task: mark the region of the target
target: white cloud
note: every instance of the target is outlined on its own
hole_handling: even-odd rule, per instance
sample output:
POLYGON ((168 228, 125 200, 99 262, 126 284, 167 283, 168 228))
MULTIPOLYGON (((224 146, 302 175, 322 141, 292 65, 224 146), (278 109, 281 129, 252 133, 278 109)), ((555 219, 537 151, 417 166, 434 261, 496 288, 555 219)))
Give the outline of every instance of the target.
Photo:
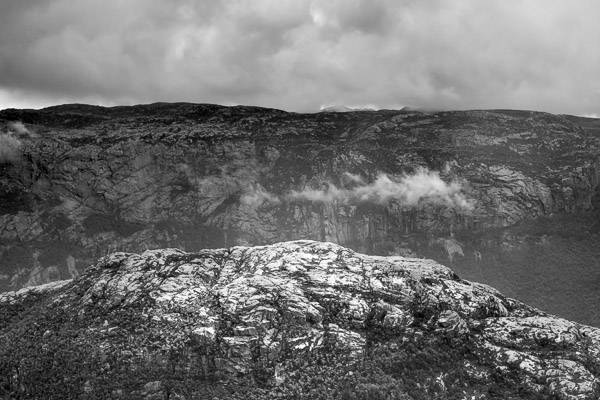
POLYGON ((415 206, 419 204, 436 204, 465 209, 472 209, 472 204, 464 193, 463 185, 456 181, 448 183, 442 180, 437 172, 421 169, 412 174, 407 174, 400 177, 390 177, 385 174, 380 174, 373 182, 367 183, 354 175, 346 173, 354 185, 349 188, 340 188, 331 183, 324 184, 322 188, 306 188, 300 191, 293 191, 286 198, 292 201, 305 200, 315 202, 331 203, 336 202, 348 204, 364 203, 385 204, 393 200, 407 206, 415 206))
POLYGON ((276 206, 282 203, 306 201, 310 202, 355 205, 361 203, 366 203, 383 205, 393 202, 410 207, 425 204, 433 204, 466 210, 472 209, 473 205, 466 195, 466 186, 464 182, 456 181, 447 182, 442 179, 437 171, 431 171, 424 168, 418 169, 414 173, 397 176, 390 176, 386 174, 379 174, 373 181, 369 182, 359 175, 346 172, 340 176, 340 187, 330 182, 324 182, 318 187, 305 187, 299 190, 294 190, 280 196, 266 190, 258 181, 259 172, 255 165, 246 169, 229 166, 223 166, 220 174, 204 178, 196 183, 201 193, 219 193, 224 196, 239 193, 239 201, 242 206, 254 209, 276 206))

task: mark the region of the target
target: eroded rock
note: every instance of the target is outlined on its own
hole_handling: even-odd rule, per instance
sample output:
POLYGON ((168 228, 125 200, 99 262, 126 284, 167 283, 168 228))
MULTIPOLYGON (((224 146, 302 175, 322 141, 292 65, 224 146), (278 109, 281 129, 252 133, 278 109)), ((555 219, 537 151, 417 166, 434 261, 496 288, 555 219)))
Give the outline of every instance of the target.
MULTIPOLYGON (((429 260, 394 257, 366 256, 331 243, 308 241, 294 241, 259 247, 238 247, 187 253, 173 249, 147 251, 141 254, 115 253, 100 260, 78 280, 60 287, 52 298, 53 307, 61 307, 75 314, 133 308, 146 318, 149 330, 161 339, 163 350, 194 345, 201 356, 203 365, 231 377, 248 375, 257 365, 271 371, 274 384, 281 386, 293 371, 288 361, 307 355, 334 353, 344 356, 347 363, 359 362, 369 349, 372 332, 386 332, 408 338, 440 335, 450 341, 459 338, 469 341, 481 364, 477 367, 465 362, 463 369, 481 381, 492 373, 511 375, 517 369, 520 382, 531 390, 550 393, 566 399, 591 399, 598 390, 598 373, 592 361, 600 355, 600 330, 549 315, 506 297, 490 287, 462 280, 448 268, 429 260)), ((110 348, 110 325, 86 333, 106 337, 105 347, 110 348)), ((14 295, 3 297, 4 301, 13 301, 14 295)))

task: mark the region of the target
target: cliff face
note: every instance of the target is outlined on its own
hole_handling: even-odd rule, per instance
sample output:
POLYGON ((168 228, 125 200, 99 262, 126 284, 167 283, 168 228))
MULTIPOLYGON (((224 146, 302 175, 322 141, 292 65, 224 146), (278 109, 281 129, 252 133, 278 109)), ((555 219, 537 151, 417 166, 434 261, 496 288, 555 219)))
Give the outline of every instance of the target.
POLYGON ((301 394, 308 398, 414 398, 523 398, 596 399, 599 393, 600 330, 552 316, 507 297, 489 286, 462 280, 448 268, 431 260, 363 255, 329 242, 295 241, 260 247, 236 247, 187 253, 173 249, 147 251, 142 254, 115 253, 101 259, 78 280, 0 294, 0 314, 4 319, 0 333, 6 339, 0 343, 1 375, 10 377, 0 389, 1 396, 10 393, 41 398, 46 393, 69 394, 70 398, 101 398, 109 393, 114 399, 172 395, 214 394, 214 398, 290 398, 301 394), (54 363, 54 368, 45 368, 46 363, 54 363))
MULTIPOLYGON (((368 254, 427 254, 450 262, 467 257, 486 260, 486 243, 464 239, 464 233, 478 236, 480 232, 508 227, 527 219, 559 213, 577 213, 592 209, 598 184, 598 141, 590 124, 579 125, 576 118, 529 112, 503 111, 479 111, 424 113, 413 111, 380 111, 341 113, 297 114, 268 109, 187 104, 155 104, 146 106, 104 108, 80 105, 67 105, 38 110, 4 110, 0 115, 3 137, 11 139, 13 151, 0 164, 0 289, 5 290, 77 276, 96 258, 113 251, 142 251, 150 248, 175 247, 190 251, 208 247, 267 244, 285 240, 310 239, 334 242, 368 254)), ((493 238, 492 245, 497 246, 507 240, 493 238)))

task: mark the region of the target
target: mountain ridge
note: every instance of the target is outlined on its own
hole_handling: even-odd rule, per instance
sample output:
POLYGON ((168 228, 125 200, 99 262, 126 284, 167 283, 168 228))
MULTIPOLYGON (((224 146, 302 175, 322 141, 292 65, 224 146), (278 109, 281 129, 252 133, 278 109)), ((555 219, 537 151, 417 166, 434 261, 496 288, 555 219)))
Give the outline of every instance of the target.
POLYGON ((547 310, 598 326, 600 317, 592 305, 598 300, 592 291, 573 286, 563 279, 565 274, 585 276, 591 284, 597 275, 592 253, 585 249, 572 252, 587 230, 591 248, 595 248, 599 171, 597 122, 537 112, 508 110, 421 113, 409 110, 300 114, 256 107, 158 103, 149 105, 107 108, 82 105, 63 105, 44 110, 5 110, 0 113, 0 134, 15 146, 12 159, 0 162, 0 287, 2 291, 76 276, 101 256, 118 250, 140 252, 148 248, 178 247, 190 251, 208 247, 267 244, 294 239, 329 240, 368 254, 414 254, 446 263, 462 275, 488 283, 547 310), (399 189, 416 187, 412 181, 436 183, 469 201, 473 209, 456 207, 433 196, 422 196, 413 205, 399 189), (561 256, 545 257, 549 267, 536 266, 535 275, 526 276, 521 265, 533 265, 536 259, 514 260, 511 255, 551 254, 563 246, 571 258, 552 265, 561 256), (564 239, 565 229, 545 238, 541 226, 571 225, 573 238, 564 239), (532 285, 549 288, 543 299, 530 297, 532 285), (369 190, 382 195, 381 199, 367 196, 365 202, 355 195, 369 190), (578 264, 561 273, 564 263, 578 264), (571 217, 581 222, 578 227, 567 221, 571 217), (535 284, 548 275, 544 285, 535 284))

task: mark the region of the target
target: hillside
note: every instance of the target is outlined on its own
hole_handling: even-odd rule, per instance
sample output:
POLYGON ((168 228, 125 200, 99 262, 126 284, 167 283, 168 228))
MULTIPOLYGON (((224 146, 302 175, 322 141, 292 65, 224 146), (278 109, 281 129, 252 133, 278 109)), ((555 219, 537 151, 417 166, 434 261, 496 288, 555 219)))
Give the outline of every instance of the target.
POLYGON ((600 329, 574 323, 545 313, 507 297, 489 286, 462 280, 448 268, 430 260, 400 257, 366 256, 332 243, 297 241, 266 246, 200 250, 191 254, 174 249, 152 250, 139 254, 115 253, 101 259, 78 279, 0 294, 0 396, 4 398, 161 399, 165 398, 258 399, 287 398, 318 399, 597 399, 600 394, 600 329))
POLYGON ((371 255, 412 255, 434 259, 455 269, 461 277, 487 283, 538 308, 584 323, 600 326, 599 295, 600 270, 596 252, 600 245, 597 211, 598 197, 598 120, 533 112, 506 110, 443 112, 421 112, 417 110, 388 110, 299 114, 253 107, 226 107, 203 104, 157 104, 110 108, 73 104, 37 110, 1 110, 0 127, 3 149, 0 159, 0 290, 4 291, 78 276, 100 256, 117 251, 139 252, 149 249, 176 247, 186 251, 242 245, 265 245, 287 240, 308 239, 332 242, 371 255))

